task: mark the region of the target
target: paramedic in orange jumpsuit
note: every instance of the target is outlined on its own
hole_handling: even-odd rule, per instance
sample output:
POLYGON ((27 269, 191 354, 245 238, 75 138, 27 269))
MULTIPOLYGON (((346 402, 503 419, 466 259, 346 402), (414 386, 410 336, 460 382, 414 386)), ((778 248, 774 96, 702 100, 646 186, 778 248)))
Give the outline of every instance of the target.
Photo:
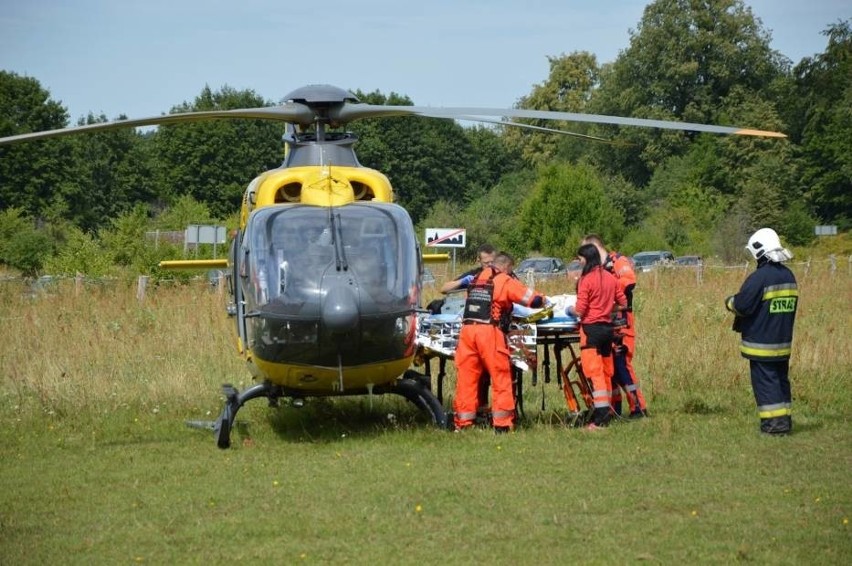
POLYGON ((617 252, 605 250, 601 237, 595 234, 588 234, 580 244, 592 244, 597 248, 604 268, 615 275, 620 289, 627 299, 626 322, 617 332, 621 337, 621 348, 615 348, 613 359, 615 372, 612 387, 612 403, 616 414, 621 414, 621 393, 619 386, 627 395, 631 419, 647 416, 646 402, 632 363, 634 357, 636 336, 634 314, 632 309, 633 293, 636 283, 636 275, 629 258, 617 252))
POLYGON ((457 370, 457 382, 454 400, 454 422, 456 431, 472 426, 475 422, 478 400, 478 384, 485 371, 491 376, 492 398, 492 416, 494 428, 497 433, 507 432, 512 429, 515 416, 515 403, 512 384, 509 346, 505 332, 505 324, 510 318, 514 302, 534 309, 545 305, 545 296, 528 288, 510 275, 514 260, 507 254, 499 252, 490 267, 486 267, 470 284, 458 345, 455 354, 455 363, 457 370))
POLYGON ((607 425, 611 417, 611 407, 610 388, 614 371, 612 352, 614 333, 612 318, 613 309, 627 307, 626 297, 619 287, 615 276, 603 268, 598 250, 591 244, 585 244, 578 249, 578 258, 583 265, 582 274, 578 283, 576 305, 567 309, 568 313, 580 318, 580 355, 583 372, 592 383, 592 394, 594 409, 589 429, 593 429, 607 425))

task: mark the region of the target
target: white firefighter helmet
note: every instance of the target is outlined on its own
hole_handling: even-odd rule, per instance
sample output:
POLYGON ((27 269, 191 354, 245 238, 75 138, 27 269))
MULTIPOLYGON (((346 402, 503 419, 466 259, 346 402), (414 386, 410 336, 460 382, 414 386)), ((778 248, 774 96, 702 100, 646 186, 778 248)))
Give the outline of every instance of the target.
POLYGON ((757 261, 765 256, 768 260, 776 262, 782 262, 791 258, 792 254, 782 246, 778 235, 772 228, 761 228, 754 233, 749 239, 746 248, 757 261))

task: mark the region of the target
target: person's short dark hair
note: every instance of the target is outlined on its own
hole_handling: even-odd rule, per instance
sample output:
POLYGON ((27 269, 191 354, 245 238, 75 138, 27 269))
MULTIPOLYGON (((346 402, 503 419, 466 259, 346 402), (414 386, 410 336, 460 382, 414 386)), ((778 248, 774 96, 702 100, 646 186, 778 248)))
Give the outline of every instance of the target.
POLYGON ((492 245, 488 243, 484 243, 478 247, 477 252, 477 256, 483 253, 492 254, 496 253, 496 248, 492 245))
POLYGON ((577 252, 577 256, 583 258, 585 261, 581 275, 585 275, 593 269, 593 268, 601 265, 600 255, 597 248, 594 244, 589 243, 581 245, 577 252))

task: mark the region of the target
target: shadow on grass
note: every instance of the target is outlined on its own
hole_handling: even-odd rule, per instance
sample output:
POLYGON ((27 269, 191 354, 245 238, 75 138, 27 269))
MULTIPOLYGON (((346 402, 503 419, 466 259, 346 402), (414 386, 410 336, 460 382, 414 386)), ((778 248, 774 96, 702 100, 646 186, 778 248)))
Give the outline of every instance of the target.
POLYGON ((726 409, 719 405, 710 404, 704 400, 700 399, 692 398, 685 401, 681 410, 684 414, 699 415, 714 415, 726 413, 726 409))
MULTIPOLYGON (((273 432, 286 441, 296 443, 333 443, 349 436, 374 437, 402 429, 435 428, 429 416, 419 410, 412 404, 401 399, 388 399, 376 400, 371 404, 368 399, 358 398, 314 398, 307 401, 304 407, 296 408, 284 403, 278 409, 268 409, 264 425, 272 428, 273 432)), ((238 419, 234 432, 236 440, 243 441, 251 435, 247 425, 238 419)))
POLYGON ((809 418, 805 419, 803 418, 797 419, 794 413, 793 422, 792 434, 795 435, 802 433, 811 433, 825 428, 825 423, 820 419, 809 418))

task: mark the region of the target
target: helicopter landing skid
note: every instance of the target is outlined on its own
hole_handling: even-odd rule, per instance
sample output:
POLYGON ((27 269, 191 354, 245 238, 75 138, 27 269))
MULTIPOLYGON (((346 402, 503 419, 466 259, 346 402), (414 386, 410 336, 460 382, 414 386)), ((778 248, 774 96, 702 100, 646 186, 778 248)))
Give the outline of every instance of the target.
POLYGON ((241 393, 231 384, 223 384, 223 392, 226 398, 225 405, 222 412, 213 425, 212 429, 216 435, 217 445, 220 449, 226 449, 230 447, 230 434, 235 421, 236 413, 247 401, 261 397, 267 397, 271 406, 277 406, 278 399, 281 395, 281 388, 268 382, 252 385, 241 393))
MULTIPOLYGON (((247 402, 258 397, 267 397, 271 406, 277 406, 278 400, 283 394, 282 387, 265 382, 252 386, 240 393, 232 384, 223 384, 223 392, 226 398, 223 410, 216 421, 188 421, 187 426, 214 431, 217 445, 220 449, 228 449, 231 444, 230 436, 234 425, 237 412, 247 402)), ((401 395, 429 415, 436 426, 443 429, 447 428, 447 415, 442 405, 431 391, 429 377, 410 370, 402 378, 382 392, 401 395)))

